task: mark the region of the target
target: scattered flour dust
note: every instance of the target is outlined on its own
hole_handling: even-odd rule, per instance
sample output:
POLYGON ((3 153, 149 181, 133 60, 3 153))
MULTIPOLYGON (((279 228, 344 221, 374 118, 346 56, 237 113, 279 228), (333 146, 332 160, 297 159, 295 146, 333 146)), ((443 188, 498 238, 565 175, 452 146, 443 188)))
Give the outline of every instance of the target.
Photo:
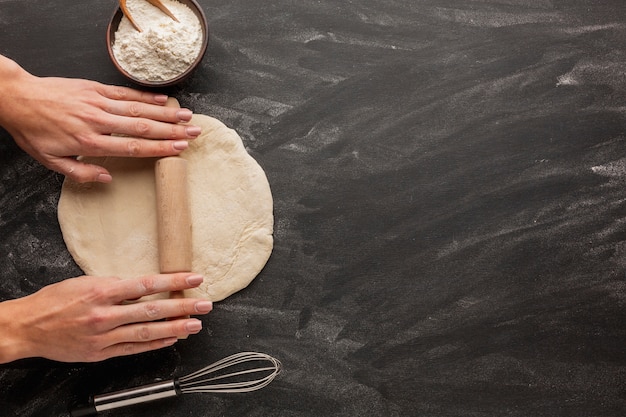
POLYGON ((137 31, 125 16, 121 19, 112 48, 115 57, 121 67, 134 77, 140 80, 157 81, 165 81, 175 78, 187 70, 197 57, 201 49, 203 37, 200 21, 191 9, 185 5, 175 0, 161 0, 180 22, 176 22, 150 3, 144 0, 127 0, 127 6, 134 19, 143 32, 137 31))

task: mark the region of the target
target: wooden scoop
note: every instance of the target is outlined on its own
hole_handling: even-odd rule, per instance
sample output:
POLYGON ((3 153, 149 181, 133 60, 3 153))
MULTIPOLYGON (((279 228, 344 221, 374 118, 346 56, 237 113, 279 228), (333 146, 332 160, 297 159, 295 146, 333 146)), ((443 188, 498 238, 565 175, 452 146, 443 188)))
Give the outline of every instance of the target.
MULTIPOLYGON (((123 14, 124 14, 137 31, 142 32, 142 30, 133 18, 131 14, 126 5, 126 0, 119 0, 119 4, 123 14)), ((179 21, 167 7, 159 0, 146 0, 150 3, 161 10, 164 13, 178 23, 179 21)))

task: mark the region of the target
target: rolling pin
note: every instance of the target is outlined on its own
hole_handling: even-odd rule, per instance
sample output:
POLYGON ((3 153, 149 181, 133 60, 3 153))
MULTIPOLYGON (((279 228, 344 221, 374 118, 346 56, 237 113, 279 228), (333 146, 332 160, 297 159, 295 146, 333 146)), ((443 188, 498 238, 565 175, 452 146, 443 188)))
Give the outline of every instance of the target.
POLYGON ((188 196, 187 173, 187 161, 179 156, 162 158, 157 161, 155 167, 158 230, 159 269, 161 273, 190 272, 192 267, 191 216, 188 196))
MULTIPOLYGON (((191 272, 192 267, 192 232, 191 215, 188 194, 187 167, 187 161, 179 156, 161 158, 156 161, 155 170, 157 210, 157 219, 159 267, 161 273, 191 272)), ((170 292, 170 298, 180 298, 184 296, 182 291, 170 292)))

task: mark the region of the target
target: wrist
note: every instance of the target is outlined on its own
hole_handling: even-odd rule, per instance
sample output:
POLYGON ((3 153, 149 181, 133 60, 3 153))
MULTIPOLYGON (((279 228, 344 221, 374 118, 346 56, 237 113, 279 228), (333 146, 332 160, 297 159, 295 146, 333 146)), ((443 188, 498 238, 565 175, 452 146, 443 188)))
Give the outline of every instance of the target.
POLYGON ((1 55, 0 56, 0 96, 3 100, 0 100, 0 125, 4 127, 6 122, 13 118, 12 110, 16 107, 14 99, 19 97, 18 89, 26 83, 30 82, 29 78, 35 77, 30 74, 14 61, 1 55))
POLYGON ((16 360, 25 358, 31 356, 27 354, 27 343, 23 337, 23 331, 17 319, 19 310, 19 300, 8 300, 0 303, 0 364, 8 363, 16 360))

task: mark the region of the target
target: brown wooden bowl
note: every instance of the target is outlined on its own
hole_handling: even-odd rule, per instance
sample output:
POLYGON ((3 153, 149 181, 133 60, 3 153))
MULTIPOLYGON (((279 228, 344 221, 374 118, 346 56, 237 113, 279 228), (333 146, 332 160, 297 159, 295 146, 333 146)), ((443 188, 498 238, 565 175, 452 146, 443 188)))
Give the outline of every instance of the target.
POLYGON ((191 74, 201 62, 205 55, 209 40, 209 32, 207 19, 201 6, 194 0, 176 0, 189 7, 199 19, 203 33, 203 38, 201 48, 197 57, 187 70, 174 78, 167 80, 152 81, 139 79, 135 77, 122 68, 114 55, 112 47, 115 41, 115 34, 118 28, 123 15, 122 10, 118 7, 114 12, 107 28, 106 36, 107 48, 110 59, 119 72, 131 81, 142 86, 155 88, 172 86, 181 82, 190 76, 191 74))

